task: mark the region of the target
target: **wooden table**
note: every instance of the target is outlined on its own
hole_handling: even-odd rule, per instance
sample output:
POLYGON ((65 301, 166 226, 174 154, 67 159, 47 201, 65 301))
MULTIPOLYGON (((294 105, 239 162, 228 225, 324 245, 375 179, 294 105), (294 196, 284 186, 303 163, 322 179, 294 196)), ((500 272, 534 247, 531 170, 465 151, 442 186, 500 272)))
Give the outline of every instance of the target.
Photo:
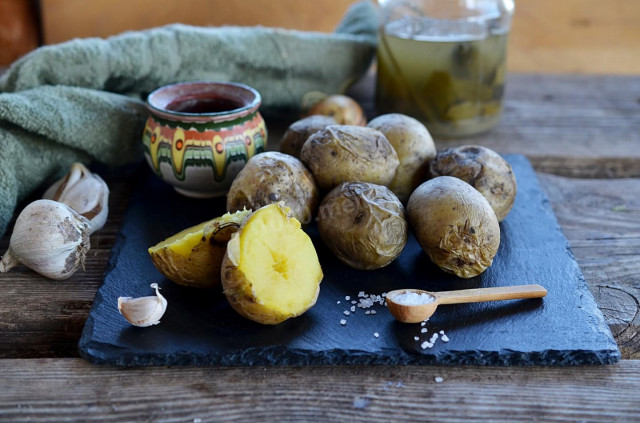
MULTIPOLYGON (((50 281, 22 267, 0 277, 0 421, 179 421, 183 422, 226 421, 418 421, 437 420, 532 421, 640 421, 640 77, 511 75, 508 85, 505 114, 499 127, 483 136, 455 141, 438 141, 438 148, 460 144, 479 143, 502 153, 524 153, 531 160, 592 291, 620 347, 624 359, 617 365, 585 367, 504 367, 358 366, 223 368, 142 368, 128 369, 94 366, 78 358, 76 345, 114 243, 130 190, 129 181, 118 175, 107 178, 112 191, 110 216, 106 227, 94 235, 85 269, 64 282, 50 281)), ((371 79, 357 86, 354 95, 360 96, 366 107, 371 106, 371 79)), ((9 246, 7 235, 0 240, 2 252, 9 246)))

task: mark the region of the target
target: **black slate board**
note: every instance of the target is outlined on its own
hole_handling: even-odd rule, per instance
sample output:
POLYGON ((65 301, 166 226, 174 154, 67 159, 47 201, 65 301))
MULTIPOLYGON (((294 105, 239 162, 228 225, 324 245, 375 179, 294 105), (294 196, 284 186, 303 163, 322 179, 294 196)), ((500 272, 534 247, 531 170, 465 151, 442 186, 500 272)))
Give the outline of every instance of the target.
POLYGON ((444 364, 517 365, 557 365, 610 364, 620 360, 619 350, 591 294, 531 166, 524 156, 508 156, 518 180, 518 195, 512 212, 501 224, 501 245, 493 265, 481 276, 466 281, 444 273, 432 264, 412 237, 400 257, 388 267, 372 272, 353 270, 339 263, 321 243, 313 227, 308 230, 315 243, 325 275, 317 304, 304 315, 275 326, 263 326, 244 319, 232 311, 221 292, 181 287, 164 278, 154 267, 146 251, 148 247, 185 228, 224 213, 224 199, 196 200, 182 197, 144 168, 140 170, 139 185, 134 191, 102 285, 98 291, 79 344, 80 355, 93 363, 124 366, 167 365, 291 365, 324 364, 444 364), (379 294, 402 286, 434 290, 540 283, 549 290, 548 296, 542 299, 441 306, 424 327, 397 323, 382 305, 371 307, 377 314, 367 314, 359 308, 348 316, 343 313, 353 305, 345 297, 357 300, 358 293, 379 294), (153 295, 149 285, 158 282, 169 305, 160 325, 144 328, 132 327, 117 312, 117 297, 153 295), (431 348, 421 348, 422 343, 442 329, 450 341, 443 342, 440 335, 431 348))

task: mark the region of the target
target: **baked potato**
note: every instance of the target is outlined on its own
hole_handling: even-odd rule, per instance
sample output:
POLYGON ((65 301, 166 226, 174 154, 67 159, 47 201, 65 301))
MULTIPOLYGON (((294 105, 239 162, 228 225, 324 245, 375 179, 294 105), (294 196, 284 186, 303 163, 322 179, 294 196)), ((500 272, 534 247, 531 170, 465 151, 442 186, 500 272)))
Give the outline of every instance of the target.
POLYGON ((484 196, 470 185, 458 178, 447 176, 440 176, 423 183, 410 196, 407 206, 408 219, 418 242, 433 262, 443 270, 463 278, 469 278, 479 275, 491 265, 500 245, 500 227, 495 213, 484 196))
POLYGON ((279 148, 280 152, 293 156, 299 159, 300 157, 300 152, 305 141, 312 135, 327 126, 337 124, 337 122, 331 116, 317 115, 313 115, 299 120, 291 124, 285 132, 280 142, 279 148))
POLYGON ((321 190, 328 191, 341 183, 354 181, 367 182, 386 186, 390 184, 394 177, 399 161, 395 151, 387 139, 380 131, 366 127, 346 125, 332 125, 310 136, 305 143, 301 151, 301 160, 308 166, 321 190))
POLYGON ((323 241, 339 260, 355 269, 371 270, 383 267, 391 263, 402 251, 407 242, 408 232, 408 225, 405 218, 403 205, 393 193, 386 187, 369 183, 357 182, 345 182, 336 187, 326 195, 320 206, 317 220, 319 233, 323 241))

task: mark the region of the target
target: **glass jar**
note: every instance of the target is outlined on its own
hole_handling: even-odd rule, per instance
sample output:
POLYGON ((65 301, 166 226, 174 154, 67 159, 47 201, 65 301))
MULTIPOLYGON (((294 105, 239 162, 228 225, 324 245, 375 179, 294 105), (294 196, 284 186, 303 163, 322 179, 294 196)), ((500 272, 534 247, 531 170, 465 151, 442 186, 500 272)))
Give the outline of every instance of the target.
POLYGON ((376 106, 379 113, 403 113, 421 120, 434 135, 453 137, 471 135, 488 130, 498 122, 501 113, 506 71, 506 47, 514 6, 513 0, 380 0, 382 18, 379 35, 376 98, 376 106))

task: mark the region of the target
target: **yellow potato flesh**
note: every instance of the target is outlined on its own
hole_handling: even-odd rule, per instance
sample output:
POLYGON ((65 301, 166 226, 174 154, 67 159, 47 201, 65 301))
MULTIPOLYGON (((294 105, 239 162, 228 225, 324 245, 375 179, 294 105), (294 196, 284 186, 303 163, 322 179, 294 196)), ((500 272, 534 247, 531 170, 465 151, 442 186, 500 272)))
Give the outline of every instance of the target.
POLYGON ((264 206, 259 209, 248 218, 238 232, 233 234, 228 244, 221 271, 223 291, 232 308, 243 316, 258 323, 274 325, 302 314, 315 304, 319 293, 319 288, 323 275, 313 243, 302 229, 299 221, 289 215, 290 210, 281 203, 264 206))
POLYGON ((202 241, 203 233, 203 228, 210 222, 207 221, 195 226, 185 229, 178 233, 162 241, 149 249, 149 253, 153 253, 165 247, 170 248, 174 253, 179 254, 185 257, 189 255, 195 245, 202 241))

